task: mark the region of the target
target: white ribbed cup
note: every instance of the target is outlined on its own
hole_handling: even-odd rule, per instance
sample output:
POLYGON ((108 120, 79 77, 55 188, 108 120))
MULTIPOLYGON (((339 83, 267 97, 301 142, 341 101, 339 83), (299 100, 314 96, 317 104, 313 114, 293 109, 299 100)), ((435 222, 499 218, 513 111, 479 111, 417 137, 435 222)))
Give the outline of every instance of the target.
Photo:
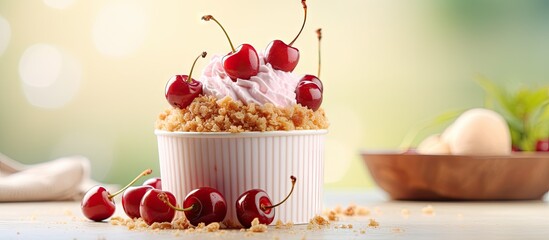
POLYGON ((296 176, 297 180, 294 192, 289 199, 275 210, 275 221, 279 219, 285 222, 290 221, 296 224, 308 223, 311 218, 321 213, 322 207, 324 163, 324 137, 328 130, 306 130, 262 132, 225 133, 171 132, 156 130, 158 145, 160 166, 163 190, 172 192, 181 204, 187 193, 196 188, 204 186, 208 186, 218 189, 226 198, 228 210, 224 223, 228 227, 240 227, 235 210, 236 199, 244 192, 250 189, 257 188, 265 190, 275 204, 280 201, 290 192, 291 186, 290 175, 296 176))

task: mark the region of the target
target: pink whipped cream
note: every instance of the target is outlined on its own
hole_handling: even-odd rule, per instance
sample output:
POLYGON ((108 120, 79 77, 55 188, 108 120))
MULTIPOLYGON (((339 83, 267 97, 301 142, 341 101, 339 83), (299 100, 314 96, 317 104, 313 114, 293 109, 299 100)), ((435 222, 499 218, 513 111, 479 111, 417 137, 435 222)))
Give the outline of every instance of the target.
POLYGON ((260 63, 259 73, 248 80, 242 79, 237 79, 235 83, 226 74, 223 68, 222 61, 222 56, 213 56, 210 62, 205 68, 199 80, 203 85, 203 91, 205 95, 212 95, 219 99, 229 96, 233 99, 242 101, 244 103, 253 103, 260 104, 271 103, 278 107, 287 107, 296 104, 296 98, 295 89, 300 78, 298 75, 291 73, 273 69, 269 63, 265 64, 263 55, 259 53, 260 63))

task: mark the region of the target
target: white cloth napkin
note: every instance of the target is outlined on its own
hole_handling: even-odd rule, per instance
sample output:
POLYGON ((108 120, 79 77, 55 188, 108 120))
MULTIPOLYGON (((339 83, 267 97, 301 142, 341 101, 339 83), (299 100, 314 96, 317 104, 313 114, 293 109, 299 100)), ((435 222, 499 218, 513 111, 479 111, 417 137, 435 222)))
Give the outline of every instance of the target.
POLYGON ((91 187, 98 184, 90 178, 90 164, 87 158, 80 156, 75 156, 65 157, 34 165, 24 165, 0 153, 0 202, 33 201, 80 200, 85 192, 91 187))

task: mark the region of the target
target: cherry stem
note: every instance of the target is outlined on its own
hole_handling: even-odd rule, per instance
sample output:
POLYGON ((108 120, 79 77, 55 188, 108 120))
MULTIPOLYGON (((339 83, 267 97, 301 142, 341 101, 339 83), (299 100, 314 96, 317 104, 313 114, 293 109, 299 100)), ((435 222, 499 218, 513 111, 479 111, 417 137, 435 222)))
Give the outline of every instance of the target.
POLYGON ((261 205, 261 209, 264 210, 273 208, 277 207, 285 202, 291 195, 294 189, 296 181, 296 177, 292 176, 291 177, 292 187, 290 193, 280 202, 274 205, 269 206, 261 205))
POLYGON ((321 60, 321 44, 322 34, 322 30, 323 29, 319 28, 316 30, 318 41, 318 68, 317 77, 320 78, 321 60))
POLYGON ((147 169, 145 170, 135 178, 127 185, 123 188, 113 194, 111 194, 107 197, 110 199, 111 199, 117 195, 121 193, 131 186, 138 180, 142 177, 148 175, 152 173, 152 171, 151 169, 147 169))
POLYGON ((202 17, 202 20, 207 21, 212 20, 218 24, 220 26, 229 42, 231 48, 233 53, 236 52, 236 51, 228 34, 222 25, 211 15, 206 15, 202 17))
POLYGON ((175 206, 169 202, 167 194, 164 192, 162 192, 157 195, 159 199, 171 208, 177 211, 188 211, 193 209, 194 205, 188 208, 180 208, 176 206, 175 206))
POLYGON ((198 56, 196 58, 193 63, 191 67, 187 81, 188 83, 192 83, 192 76, 193 70, 197 61, 200 57, 205 58, 207 54, 207 52, 203 51, 205 52, 203 52, 198 56))
POLYGON ((300 30, 295 38, 291 41, 289 45, 292 46, 296 40, 297 40, 304 28, 306 22, 307 16, 307 9, 306 0, 302 0, 301 2, 303 6, 304 12, 304 19, 300 30))

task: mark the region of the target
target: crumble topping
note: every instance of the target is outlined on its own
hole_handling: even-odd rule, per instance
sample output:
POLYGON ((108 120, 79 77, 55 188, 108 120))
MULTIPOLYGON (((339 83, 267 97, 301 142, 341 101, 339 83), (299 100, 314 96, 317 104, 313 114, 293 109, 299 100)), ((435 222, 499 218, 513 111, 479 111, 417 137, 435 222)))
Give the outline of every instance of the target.
POLYGON ((308 130, 327 129, 329 125, 323 108, 313 111, 299 104, 284 108, 279 108, 269 103, 262 105, 252 103, 244 104, 239 101, 234 101, 229 96, 219 100, 212 96, 198 96, 186 109, 172 108, 167 109, 159 115, 156 124, 156 129, 168 131, 195 132, 224 132, 267 131, 308 130))

